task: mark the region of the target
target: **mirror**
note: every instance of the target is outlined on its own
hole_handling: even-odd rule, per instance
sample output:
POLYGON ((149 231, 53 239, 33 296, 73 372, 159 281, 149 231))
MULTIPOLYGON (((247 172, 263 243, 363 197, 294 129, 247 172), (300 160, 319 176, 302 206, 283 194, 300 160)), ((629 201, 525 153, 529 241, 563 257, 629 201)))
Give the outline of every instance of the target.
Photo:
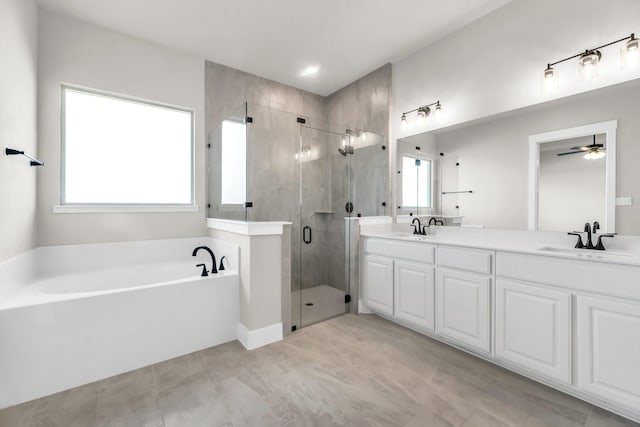
MULTIPOLYGON (((640 204, 640 169, 636 166, 640 155, 640 122, 636 118, 640 105, 640 79, 630 81, 457 125, 398 139, 396 160, 399 164, 404 147, 412 151, 417 146, 435 157, 433 191, 435 199, 432 213, 459 217, 459 225, 510 230, 557 230, 568 231, 581 228, 583 224, 600 218, 601 230, 627 235, 640 235, 640 204), (571 182, 561 182, 558 176, 553 177, 553 163, 548 158, 554 149, 589 146, 593 143, 593 134, 606 153, 603 159, 590 161, 592 166, 599 167, 599 184, 584 184, 580 190, 561 188, 571 182), (532 152, 530 137, 534 138, 538 151, 532 152), (567 206, 579 207, 569 216, 567 206), (530 178, 533 169, 537 175, 535 180, 530 178)), ((401 174, 396 173, 398 217, 413 212, 423 213, 417 206, 410 210, 401 205, 401 174)), ((577 177, 586 171, 576 170, 573 179, 581 182, 597 178, 577 177)), ((585 166, 590 163, 578 153, 561 157, 575 157, 574 161, 583 160, 585 166)), ((556 166, 562 170, 569 170, 569 166, 556 166)))
POLYGON ((434 217, 449 225, 460 223, 461 219, 458 210, 458 173, 460 166, 459 159, 454 155, 447 155, 438 151, 435 139, 425 139, 420 136, 398 140, 397 149, 397 189, 398 213, 402 218, 413 215, 434 217))
POLYGON ((615 219, 616 137, 617 121, 610 121, 533 135, 529 137, 530 148, 529 171, 529 229, 547 231, 571 231, 584 222, 598 221, 604 232, 615 232, 615 219))

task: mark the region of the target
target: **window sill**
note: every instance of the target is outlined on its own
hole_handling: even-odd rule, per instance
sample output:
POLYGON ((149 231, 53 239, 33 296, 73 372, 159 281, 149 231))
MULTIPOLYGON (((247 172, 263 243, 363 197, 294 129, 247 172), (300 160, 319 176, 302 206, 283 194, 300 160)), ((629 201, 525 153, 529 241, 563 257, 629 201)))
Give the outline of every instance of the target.
POLYGON ((198 212, 200 208, 196 205, 146 205, 142 204, 138 205, 95 205, 72 204, 68 205, 54 205, 52 208, 54 214, 63 213, 152 213, 175 212, 198 212))

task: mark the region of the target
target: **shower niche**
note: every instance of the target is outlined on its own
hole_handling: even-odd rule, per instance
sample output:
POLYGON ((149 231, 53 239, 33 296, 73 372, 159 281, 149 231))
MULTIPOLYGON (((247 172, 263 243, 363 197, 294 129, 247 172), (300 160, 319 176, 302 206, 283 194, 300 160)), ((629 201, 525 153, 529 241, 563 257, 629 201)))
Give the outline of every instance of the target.
POLYGON ((291 325, 294 330, 349 311, 350 269, 350 218, 358 216, 384 215, 388 186, 388 154, 384 137, 364 130, 328 123, 320 118, 312 118, 251 103, 244 103, 208 135, 208 217, 249 221, 291 221, 291 325))

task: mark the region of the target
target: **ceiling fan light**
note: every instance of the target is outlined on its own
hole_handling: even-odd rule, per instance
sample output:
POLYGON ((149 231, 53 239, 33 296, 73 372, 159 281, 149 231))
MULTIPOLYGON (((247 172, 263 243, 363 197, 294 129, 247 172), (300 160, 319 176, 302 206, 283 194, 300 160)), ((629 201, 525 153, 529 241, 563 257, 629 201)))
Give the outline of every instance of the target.
POLYGON ((599 150, 594 150, 588 152, 588 153, 584 155, 584 158, 588 160, 595 160, 603 158, 607 155, 604 151, 599 150))

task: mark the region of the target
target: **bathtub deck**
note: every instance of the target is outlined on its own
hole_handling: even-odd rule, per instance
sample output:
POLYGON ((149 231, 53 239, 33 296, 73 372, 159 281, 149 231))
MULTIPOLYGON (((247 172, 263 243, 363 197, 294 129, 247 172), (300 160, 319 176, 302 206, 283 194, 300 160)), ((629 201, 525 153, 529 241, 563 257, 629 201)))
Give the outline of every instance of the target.
POLYGON ((617 427, 637 425, 576 399, 519 376, 375 316, 347 314, 293 333, 283 341, 249 352, 235 341, 0 411, 0 427, 62 426, 69 427, 116 426, 297 426, 306 425, 329 426, 492 426, 617 427))

